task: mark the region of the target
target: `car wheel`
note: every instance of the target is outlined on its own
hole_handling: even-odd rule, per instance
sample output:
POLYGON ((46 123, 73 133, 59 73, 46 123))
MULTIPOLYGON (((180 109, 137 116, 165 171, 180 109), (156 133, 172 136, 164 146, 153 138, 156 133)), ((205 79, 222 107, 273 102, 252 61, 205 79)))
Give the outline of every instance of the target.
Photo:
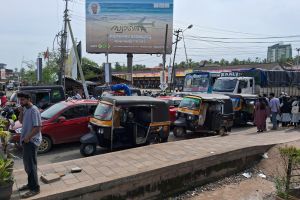
POLYGON ((39 147, 38 148, 37 152, 40 154, 47 153, 52 147, 52 141, 49 137, 45 136, 42 136, 42 141, 39 147))
POLYGON ((220 130, 217 131, 218 135, 223 136, 224 136, 228 135, 226 130, 225 127, 221 127, 220 130))
POLYGON ((84 156, 86 157, 94 155, 96 152, 96 144, 95 144, 89 143, 91 144, 81 144, 80 149, 80 153, 84 156))
POLYGON ((173 132, 174 136, 177 137, 184 137, 182 136, 186 135, 186 131, 185 128, 181 127, 174 127, 173 132))

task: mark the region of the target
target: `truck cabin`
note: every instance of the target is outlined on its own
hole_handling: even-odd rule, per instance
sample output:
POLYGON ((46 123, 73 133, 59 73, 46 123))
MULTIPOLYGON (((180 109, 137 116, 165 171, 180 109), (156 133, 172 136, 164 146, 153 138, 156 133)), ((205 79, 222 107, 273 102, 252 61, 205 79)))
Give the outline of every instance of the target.
POLYGON ((217 79, 213 87, 213 92, 216 93, 220 93, 224 94, 228 93, 237 94, 253 94, 255 91, 255 82, 253 77, 221 77, 217 79))

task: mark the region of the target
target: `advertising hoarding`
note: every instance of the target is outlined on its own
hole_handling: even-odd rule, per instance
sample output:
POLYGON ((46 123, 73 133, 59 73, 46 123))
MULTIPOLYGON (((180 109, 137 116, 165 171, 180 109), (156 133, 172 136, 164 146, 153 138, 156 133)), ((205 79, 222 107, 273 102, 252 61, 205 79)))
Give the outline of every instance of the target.
POLYGON ((168 24, 167 52, 169 55, 172 51, 173 19, 173 0, 86 0, 86 36, 87 52, 92 53, 124 53, 147 54, 160 54, 164 53, 164 49, 166 24, 168 24))

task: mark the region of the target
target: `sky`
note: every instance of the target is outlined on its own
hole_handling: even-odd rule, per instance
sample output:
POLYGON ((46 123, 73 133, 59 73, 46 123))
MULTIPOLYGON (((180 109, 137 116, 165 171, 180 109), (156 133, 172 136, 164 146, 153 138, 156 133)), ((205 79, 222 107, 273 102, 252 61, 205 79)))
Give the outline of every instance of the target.
MULTIPOLYGON (((174 0, 174 29, 180 28, 184 29, 192 23, 194 28, 184 31, 188 58, 197 61, 212 59, 217 60, 224 58, 231 61, 233 58, 244 59, 250 58, 253 60, 266 58, 268 46, 280 42, 291 43, 293 48, 293 55, 296 56, 296 48, 300 48, 300 35, 299 16, 300 0, 174 0), (269 38, 271 37, 283 37, 281 38, 269 38)), ((22 61, 28 62, 35 61, 39 53, 53 48, 53 43, 55 36, 62 28, 63 24, 62 20, 64 7, 64 0, 28 0, 24 1, 16 0, 0 0, 1 5, 0 20, 0 63, 6 63, 8 68, 14 69, 22 67, 22 61)), ((76 39, 83 41, 83 55, 91 59, 100 64, 106 61, 104 54, 89 54, 85 52, 85 0, 72 0, 69 6, 72 26, 76 39)), ((134 55, 134 64, 144 64, 149 67, 154 67, 163 61, 161 55, 134 55)), ((181 40, 178 45, 178 50, 176 58, 176 62, 184 61, 186 59, 183 42, 181 40)), ((126 64, 126 55, 109 55, 109 62, 113 63, 118 62, 122 64, 126 64)), ((70 42, 68 42, 69 49, 71 47, 70 42)), ((54 42, 54 48, 58 47, 54 42)), ((167 59, 170 60, 170 54, 167 59)))

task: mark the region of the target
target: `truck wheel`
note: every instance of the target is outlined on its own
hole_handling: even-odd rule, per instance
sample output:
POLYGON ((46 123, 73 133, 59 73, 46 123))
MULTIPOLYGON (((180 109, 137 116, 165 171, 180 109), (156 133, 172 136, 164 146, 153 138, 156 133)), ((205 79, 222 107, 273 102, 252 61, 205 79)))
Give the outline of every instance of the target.
POLYGON ((37 152, 38 154, 42 154, 47 153, 51 149, 53 144, 51 139, 47 136, 42 135, 44 136, 42 136, 42 141, 39 147, 38 148, 37 152))
POLYGON ((182 137, 186 135, 186 132, 185 128, 181 127, 174 127, 173 132, 174 136, 177 137, 182 137))
POLYGON ((96 144, 89 143, 91 144, 81 144, 80 149, 81 156, 82 155, 86 157, 91 156, 93 156, 96 152, 96 144))

